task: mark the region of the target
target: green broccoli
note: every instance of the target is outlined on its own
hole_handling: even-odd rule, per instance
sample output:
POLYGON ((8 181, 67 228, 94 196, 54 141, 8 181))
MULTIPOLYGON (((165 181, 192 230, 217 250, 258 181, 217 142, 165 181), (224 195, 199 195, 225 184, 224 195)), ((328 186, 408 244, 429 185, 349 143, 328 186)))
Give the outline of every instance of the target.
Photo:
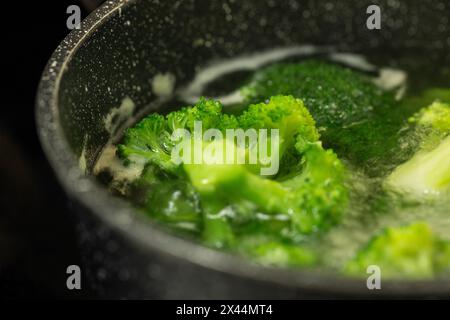
POLYGON ((236 127, 237 121, 233 115, 222 114, 222 106, 218 101, 202 99, 193 107, 186 107, 170 113, 165 117, 158 114, 152 114, 146 117, 133 127, 126 130, 122 143, 118 147, 118 156, 128 162, 152 163, 169 172, 175 172, 179 166, 172 161, 171 156, 171 152, 174 146, 177 142, 171 139, 172 133, 177 129, 186 129, 191 132, 194 130, 194 125, 195 121, 201 121, 204 130, 211 128, 225 129, 236 127))
POLYGON ((296 148, 306 147, 310 143, 318 142, 320 136, 315 124, 315 122, 308 110, 300 99, 296 99, 291 96, 274 96, 266 103, 253 104, 248 107, 239 118, 239 125, 245 129, 253 128, 258 129, 262 128, 275 129, 280 129, 279 134, 280 138, 279 145, 279 158, 280 162, 277 177, 278 181, 285 179, 301 170, 300 154, 296 148))
POLYGON ((315 120, 325 146, 334 150, 338 155, 364 167, 368 173, 378 174, 378 171, 372 172, 373 162, 384 158, 388 162, 392 161, 393 155, 397 155, 398 133, 404 122, 404 116, 397 104, 392 93, 384 91, 376 86, 369 77, 344 67, 317 61, 307 61, 300 63, 276 64, 257 72, 247 85, 241 91, 247 102, 262 101, 276 95, 292 95, 297 98, 302 99, 315 120))
POLYGON ((392 173, 388 176, 385 183, 388 188, 392 188, 417 195, 422 195, 431 194, 436 195, 450 190, 450 105, 438 102, 436 102, 421 110, 408 120, 414 127, 413 138, 419 140, 419 149, 409 160, 395 168, 392 173))
POLYGON ((244 87, 241 91, 246 100, 252 102, 263 101, 275 95, 291 95, 303 100, 305 104, 320 127, 330 128, 347 126, 360 121, 365 121, 373 114, 392 106, 393 97, 375 86, 368 77, 344 67, 318 61, 311 60, 300 63, 275 64, 258 71, 248 85, 244 87))
POLYGON ((380 235, 376 236, 363 248, 357 253, 356 257, 347 264, 345 268, 345 272, 350 275, 361 276, 367 275, 366 270, 368 266, 373 265, 380 267, 382 277, 391 278, 431 278, 445 271, 449 271, 450 259, 450 244, 440 239, 433 234, 429 226, 421 221, 410 225, 396 228, 386 228, 380 235))
POLYGON ((302 146, 303 156, 303 160, 305 164, 303 171, 297 176, 283 182, 282 185, 291 191, 290 200, 295 205, 291 205, 293 210, 292 219, 293 223, 299 231, 306 234, 314 232, 318 230, 325 230, 339 221, 347 207, 349 199, 348 188, 346 184, 347 175, 344 166, 334 153, 330 150, 325 150, 318 144, 311 144, 304 150, 302 146))
MULTIPOLYGON (((125 163, 138 162, 146 164, 147 168, 144 175, 135 183, 144 195, 144 199, 136 202, 142 207, 161 222, 178 229, 190 229, 195 232, 201 225, 210 226, 205 233, 206 241, 213 242, 212 238, 221 236, 220 230, 228 230, 228 224, 221 229, 220 219, 208 218, 213 216, 208 212, 212 203, 202 203, 203 216, 198 214, 198 196, 197 192, 186 178, 179 165, 172 160, 172 151, 178 141, 172 139, 172 135, 176 129, 185 129, 193 133, 195 121, 201 121, 203 130, 214 128, 224 130, 238 126, 235 116, 222 114, 222 106, 218 101, 202 99, 194 106, 184 108, 172 112, 165 116, 157 114, 152 114, 143 119, 136 125, 126 131, 122 143, 118 147, 118 155, 125 163), (171 179, 159 179, 152 174, 155 170, 154 165, 162 174, 171 175, 171 179), (202 222, 199 216, 205 217, 202 222)), ((217 243, 213 245, 220 247, 217 243)))
POLYGON ((131 184, 128 196, 141 208, 149 215, 171 228, 178 230, 186 234, 196 236, 200 234, 201 224, 201 213, 198 194, 193 187, 185 177, 171 174, 152 164, 148 164, 144 170, 140 178, 135 181, 131 184))
POLYGON ((171 160, 170 150, 172 146, 172 142, 170 140, 170 134, 165 117, 157 114, 151 114, 136 125, 126 131, 123 141, 123 144, 118 145, 118 154, 120 158, 124 159, 126 163, 153 163, 167 171, 174 171, 175 167, 171 160))
MULTIPOLYGON (((296 139, 301 140, 305 145, 309 142, 315 142, 319 140, 319 133, 315 126, 315 122, 307 108, 304 105, 302 100, 293 98, 291 95, 286 96, 274 96, 266 103, 253 104, 248 107, 238 119, 240 127, 244 129, 254 128, 255 129, 279 129, 280 137, 280 150, 286 150, 293 146, 298 142, 296 139)), ((280 151, 280 155, 284 155, 284 151, 280 151)))
POLYGON ((185 107, 179 110, 169 113, 166 117, 168 126, 171 132, 177 129, 186 129, 193 133, 195 121, 201 121, 203 129, 206 130, 210 128, 214 128, 222 130, 229 128, 235 128, 237 125, 237 121, 234 116, 222 113, 222 106, 220 102, 203 98, 202 97, 195 106, 189 107, 185 107))
MULTIPOLYGON (((302 101, 291 96, 274 96, 265 103, 253 104, 239 116, 233 116, 222 113, 221 106, 218 102, 202 99, 197 105, 172 112, 165 116, 152 114, 126 132, 123 144, 119 145, 119 156, 126 161, 142 161, 148 166, 139 183, 148 186, 149 193, 140 204, 165 224, 187 226, 193 230, 200 230, 204 242, 212 247, 232 249, 238 239, 234 228, 242 222, 251 223, 258 219, 256 213, 285 216, 289 222, 288 229, 291 234, 308 234, 326 229, 337 222, 347 207, 348 201, 345 168, 332 151, 323 149, 315 122, 302 101), (224 134, 229 129, 279 129, 279 156, 283 169, 278 174, 262 177, 256 172, 264 165, 258 164, 199 163, 192 162, 176 165, 170 157, 176 143, 170 137, 176 129, 185 129, 193 133, 195 121, 202 121, 203 129, 216 128, 224 134), (170 177, 170 183, 155 176, 154 170, 170 177), (150 206, 157 199, 160 205, 150 206), (197 202, 202 213, 198 215, 197 202), (176 199, 169 195, 175 191, 176 199)), ((202 142, 202 150, 224 148, 232 143, 234 152, 248 155, 255 151, 254 146, 238 144, 234 136, 231 140, 225 134, 223 138, 202 142)), ((296 255, 298 250, 284 247, 278 251, 296 255)), ((195 138, 191 136, 187 141, 191 146, 195 144, 195 138)), ((228 155, 223 153, 224 160, 228 155)))
POLYGON ((422 149, 430 149, 435 147, 445 137, 450 133, 450 103, 435 102, 427 107, 422 109, 408 120, 410 123, 416 125, 416 129, 421 131, 420 134, 422 149))
POLYGON ((228 222, 233 217, 234 213, 230 208, 233 204, 239 205, 246 202, 252 203, 258 208, 271 213, 280 211, 284 209, 283 203, 279 203, 280 199, 284 199, 287 193, 277 182, 267 179, 262 178, 258 175, 252 173, 242 165, 230 165, 184 164, 183 167, 187 174, 191 183, 200 196, 200 201, 204 216, 204 241, 208 244, 215 247, 226 247, 231 245, 234 238, 228 222))
POLYGON ((260 211, 271 214, 283 214, 291 218, 293 231, 306 234, 325 229, 337 222, 347 206, 348 200, 345 169, 335 154, 331 150, 325 151, 318 140, 319 136, 310 115, 300 100, 289 97, 274 97, 266 103, 250 106, 248 110, 238 117, 238 121, 246 128, 252 127, 261 128, 280 128, 284 149, 289 150, 295 156, 300 172, 293 176, 287 177, 281 182, 263 178, 252 172, 244 165, 226 165, 184 164, 183 167, 195 189, 199 192, 203 204, 208 203, 218 211, 235 203, 252 203, 260 211))

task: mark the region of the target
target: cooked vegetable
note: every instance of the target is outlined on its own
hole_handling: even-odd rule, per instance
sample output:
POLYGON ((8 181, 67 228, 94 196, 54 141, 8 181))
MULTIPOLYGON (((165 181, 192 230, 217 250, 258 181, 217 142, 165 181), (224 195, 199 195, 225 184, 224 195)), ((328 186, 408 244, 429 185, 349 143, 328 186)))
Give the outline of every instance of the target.
POLYGON ((347 274, 362 276, 367 276, 366 269, 373 264, 379 267, 383 278, 430 278, 435 276, 442 272, 450 270, 450 244, 440 239, 433 234, 429 226, 421 221, 408 226, 393 228, 386 228, 382 233, 371 240, 366 247, 360 250, 355 258, 348 263, 345 270, 347 274))
POLYGON ((127 130, 124 138, 124 142, 118 146, 118 155, 128 163, 136 162, 139 163, 153 163, 165 170, 171 171, 175 170, 175 167, 171 161, 170 151, 172 147, 172 143, 169 139, 171 133, 169 131, 166 120, 163 115, 153 114, 145 118, 134 127, 127 130))
POLYGON ((293 210, 292 219, 294 224, 299 231, 303 233, 310 233, 319 230, 325 230, 340 221, 341 218, 348 206, 348 188, 346 184, 346 171, 341 162, 334 153, 330 150, 325 151, 319 144, 312 144, 303 149, 303 160, 305 164, 303 171, 297 176, 283 182, 283 186, 291 190, 290 196, 293 210))
MULTIPOLYGON (((287 150, 296 161, 295 166, 304 168, 293 177, 288 178, 281 183, 263 178, 251 172, 244 165, 226 165, 186 164, 184 168, 192 183, 201 196, 202 204, 207 206, 209 210, 213 208, 217 212, 209 212, 207 216, 216 219, 223 209, 235 203, 248 202, 256 206, 256 209, 269 214, 286 214, 292 221, 292 227, 296 232, 307 233, 325 229, 338 222, 348 203, 347 187, 345 185, 345 170, 337 157, 330 151, 325 151, 317 140, 319 136, 310 115, 300 100, 289 97, 276 96, 267 103, 253 105, 237 119, 243 128, 261 128, 280 129, 281 150, 287 150)), ((214 228, 220 222, 215 221, 214 228)), ((284 152, 280 152, 282 158, 284 152)))
POLYGON ((125 134, 123 141, 118 147, 118 156, 128 162, 152 163, 166 171, 174 172, 178 166, 171 160, 171 153, 172 149, 177 142, 171 139, 173 132, 177 129, 186 129, 192 132, 194 128, 195 121, 201 121, 204 130, 211 128, 223 129, 236 127, 237 121, 234 116, 228 115, 222 113, 222 105, 217 101, 201 99, 195 106, 183 108, 179 111, 175 111, 164 117, 158 114, 152 114, 146 117, 133 127, 128 129, 125 134))
POLYGON ((397 167, 388 177, 386 181, 386 185, 391 188, 399 189, 415 195, 438 194, 450 190, 450 105, 442 103, 436 102, 421 110, 409 120, 415 128, 414 137, 419 140, 420 147, 411 159, 397 167))
POLYGON ((256 129, 279 129, 280 135, 280 152, 281 158, 285 151, 291 151, 295 147, 300 151, 309 143, 313 143, 319 141, 319 134, 316 128, 314 120, 302 101, 291 96, 274 96, 266 103, 262 103, 250 105, 239 118, 239 126, 245 129, 253 128, 256 129))
POLYGON ((338 155, 364 167, 370 174, 373 162, 382 159, 392 160, 392 155, 397 146, 398 132, 402 125, 404 120, 392 93, 384 91, 371 82, 370 78, 344 67, 317 61, 307 61, 296 64, 276 64, 257 72, 248 85, 242 89, 242 93, 248 102, 263 101, 275 95, 292 95, 303 100, 316 122, 325 145, 336 151, 338 155))
POLYGON ((170 227, 181 231, 185 233, 197 235, 201 233, 201 213, 198 195, 190 183, 185 179, 165 172, 153 165, 148 165, 145 169, 140 179, 135 181, 130 188, 129 195, 135 202, 147 212, 152 214, 154 218, 170 227))
POLYGON ((257 210, 271 214, 283 214, 289 216, 292 221, 292 226, 297 233, 310 233, 320 230, 324 230, 337 223, 347 207, 348 201, 348 195, 345 183, 345 171, 343 166, 332 152, 323 150, 319 145, 311 145, 304 152, 305 169, 302 173, 281 183, 263 178, 250 172, 243 166, 217 165, 184 165, 185 169, 192 183, 200 195, 202 204, 214 209, 216 212, 209 212, 209 216, 220 216, 223 210, 234 203, 249 202, 255 205, 257 210))
MULTIPOLYGON (((318 133, 314 121, 301 100, 288 96, 276 96, 266 103, 252 105, 237 118, 222 114, 220 103, 208 100, 201 100, 198 105, 170 113, 166 116, 152 115, 146 118, 133 128, 128 130, 124 139, 124 144, 119 146, 119 155, 129 161, 142 161, 153 165, 168 173, 183 176, 183 170, 188 180, 198 194, 203 215, 203 237, 205 242, 216 247, 231 247, 235 237, 228 221, 239 215, 239 211, 230 212, 229 206, 252 206, 253 210, 271 214, 282 214, 287 216, 291 222, 291 229, 297 232, 306 234, 325 229, 338 222, 348 203, 345 182, 345 169, 333 152, 324 150, 321 146, 318 133), (182 128, 194 131, 194 121, 205 119, 203 126, 207 128, 220 128, 224 131, 234 125, 236 129, 278 129, 280 134, 280 150, 279 155, 282 161, 286 154, 292 167, 287 166, 280 176, 282 182, 264 178, 255 173, 254 166, 246 164, 233 164, 185 163, 179 168, 170 160, 170 153, 175 143, 169 137, 175 129, 182 128)), ((166 185, 159 183, 155 192, 148 198, 150 203, 157 197, 160 203, 180 206, 180 211, 193 210, 193 201, 166 200, 166 185)), ((214 140, 203 142, 203 148, 207 148, 214 144, 237 144, 233 141, 214 140)), ((179 211, 180 220, 186 222, 190 220, 186 211, 187 219, 179 211)), ((234 145, 235 152, 239 152, 241 145, 234 145)), ((160 215, 165 213, 163 207, 158 208, 160 215)), ((251 152, 247 144, 243 152, 251 152)), ((185 199, 186 191, 178 191, 185 199)), ((160 220, 167 221, 169 218, 163 216, 160 220)), ((185 184, 180 180, 179 185, 185 184)))
POLYGON ((345 126, 362 120, 366 120, 370 115, 378 112, 378 108, 384 109, 392 104, 392 97, 378 88, 366 77, 347 68, 318 61, 308 61, 296 64, 280 64, 272 65, 262 70, 258 71, 248 85, 242 89, 242 93, 248 101, 263 101, 275 95, 292 95, 303 100, 320 127, 332 128, 345 126))

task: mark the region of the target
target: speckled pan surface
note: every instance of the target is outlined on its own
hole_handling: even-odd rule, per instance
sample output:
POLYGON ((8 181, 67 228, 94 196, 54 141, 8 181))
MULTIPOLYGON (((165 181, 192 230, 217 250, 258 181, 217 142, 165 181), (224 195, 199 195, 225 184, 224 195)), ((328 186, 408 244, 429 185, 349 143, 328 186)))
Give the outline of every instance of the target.
MULTIPOLYGON (((264 268, 252 265, 241 259, 207 249, 165 233, 148 221, 137 216, 127 204, 111 196, 79 167, 79 158, 84 149, 87 171, 91 169, 98 152, 110 137, 104 125, 105 116, 127 96, 133 100, 139 110, 152 104, 159 98, 151 89, 154 75, 170 73, 175 78, 175 90, 189 83, 198 68, 210 62, 270 48, 309 44, 332 47, 341 52, 378 52, 396 65, 396 57, 409 51, 423 58, 414 63, 430 65, 428 76, 433 76, 434 70, 440 69, 442 74, 450 75, 450 29, 448 1, 422 1, 416 3, 403 1, 193 1, 109 0, 84 21, 80 30, 73 31, 56 50, 44 72, 37 96, 37 119, 40 137, 46 153, 62 185, 84 218, 96 222, 82 224, 81 240, 87 248, 86 258, 90 276, 101 295, 111 297, 154 297, 278 297, 372 295, 361 281, 334 278, 314 273, 264 268), (370 31, 365 26, 367 5, 376 2, 382 7, 383 25, 382 30, 370 31), (97 257, 96 264, 89 265, 90 254, 97 257), (199 278, 196 282, 187 282, 186 277, 199 278), (157 294, 149 286, 158 286, 157 294), (167 264, 178 264, 176 269, 167 264)), ((429 282, 385 282, 379 295, 450 295, 450 281, 429 282)))

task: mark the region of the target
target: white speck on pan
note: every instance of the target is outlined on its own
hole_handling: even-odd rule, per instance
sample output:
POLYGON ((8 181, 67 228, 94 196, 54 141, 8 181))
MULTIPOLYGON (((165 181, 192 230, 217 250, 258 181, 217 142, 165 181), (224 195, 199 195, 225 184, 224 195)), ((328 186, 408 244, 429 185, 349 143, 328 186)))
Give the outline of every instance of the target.
POLYGON ((162 74, 160 73, 156 75, 155 76, 152 81, 152 89, 155 95, 162 98, 167 97, 172 95, 174 90, 176 80, 175 76, 170 73, 166 73, 162 74))

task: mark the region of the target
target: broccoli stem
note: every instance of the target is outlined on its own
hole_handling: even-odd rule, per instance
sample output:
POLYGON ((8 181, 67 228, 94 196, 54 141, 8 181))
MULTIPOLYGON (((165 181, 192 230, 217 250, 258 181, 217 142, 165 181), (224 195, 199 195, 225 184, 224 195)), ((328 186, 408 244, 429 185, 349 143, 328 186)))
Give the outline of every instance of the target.
POLYGON ((204 193, 200 194, 203 222, 203 227, 202 238, 204 243, 208 246, 215 248, 232 248, 235 242, 235 236, 228 220, 230 210, 226 203, 212 194, 204 193))
POLYGON ((450 189, 450 136, 442 141, 436 148, 430 151, 420 151, 405 163, 397 167, 385 181, 390 186, 416 194, 439 194, 450 189))
POLYGON ((202 235, 204 243, 208 246, 216 248, 228 248, 232 246, 234 242, 234 235, 230 226, 226 219, 222 217, 218 218, 213 218, 205 217, 203 223, 203 233, 202 235))

